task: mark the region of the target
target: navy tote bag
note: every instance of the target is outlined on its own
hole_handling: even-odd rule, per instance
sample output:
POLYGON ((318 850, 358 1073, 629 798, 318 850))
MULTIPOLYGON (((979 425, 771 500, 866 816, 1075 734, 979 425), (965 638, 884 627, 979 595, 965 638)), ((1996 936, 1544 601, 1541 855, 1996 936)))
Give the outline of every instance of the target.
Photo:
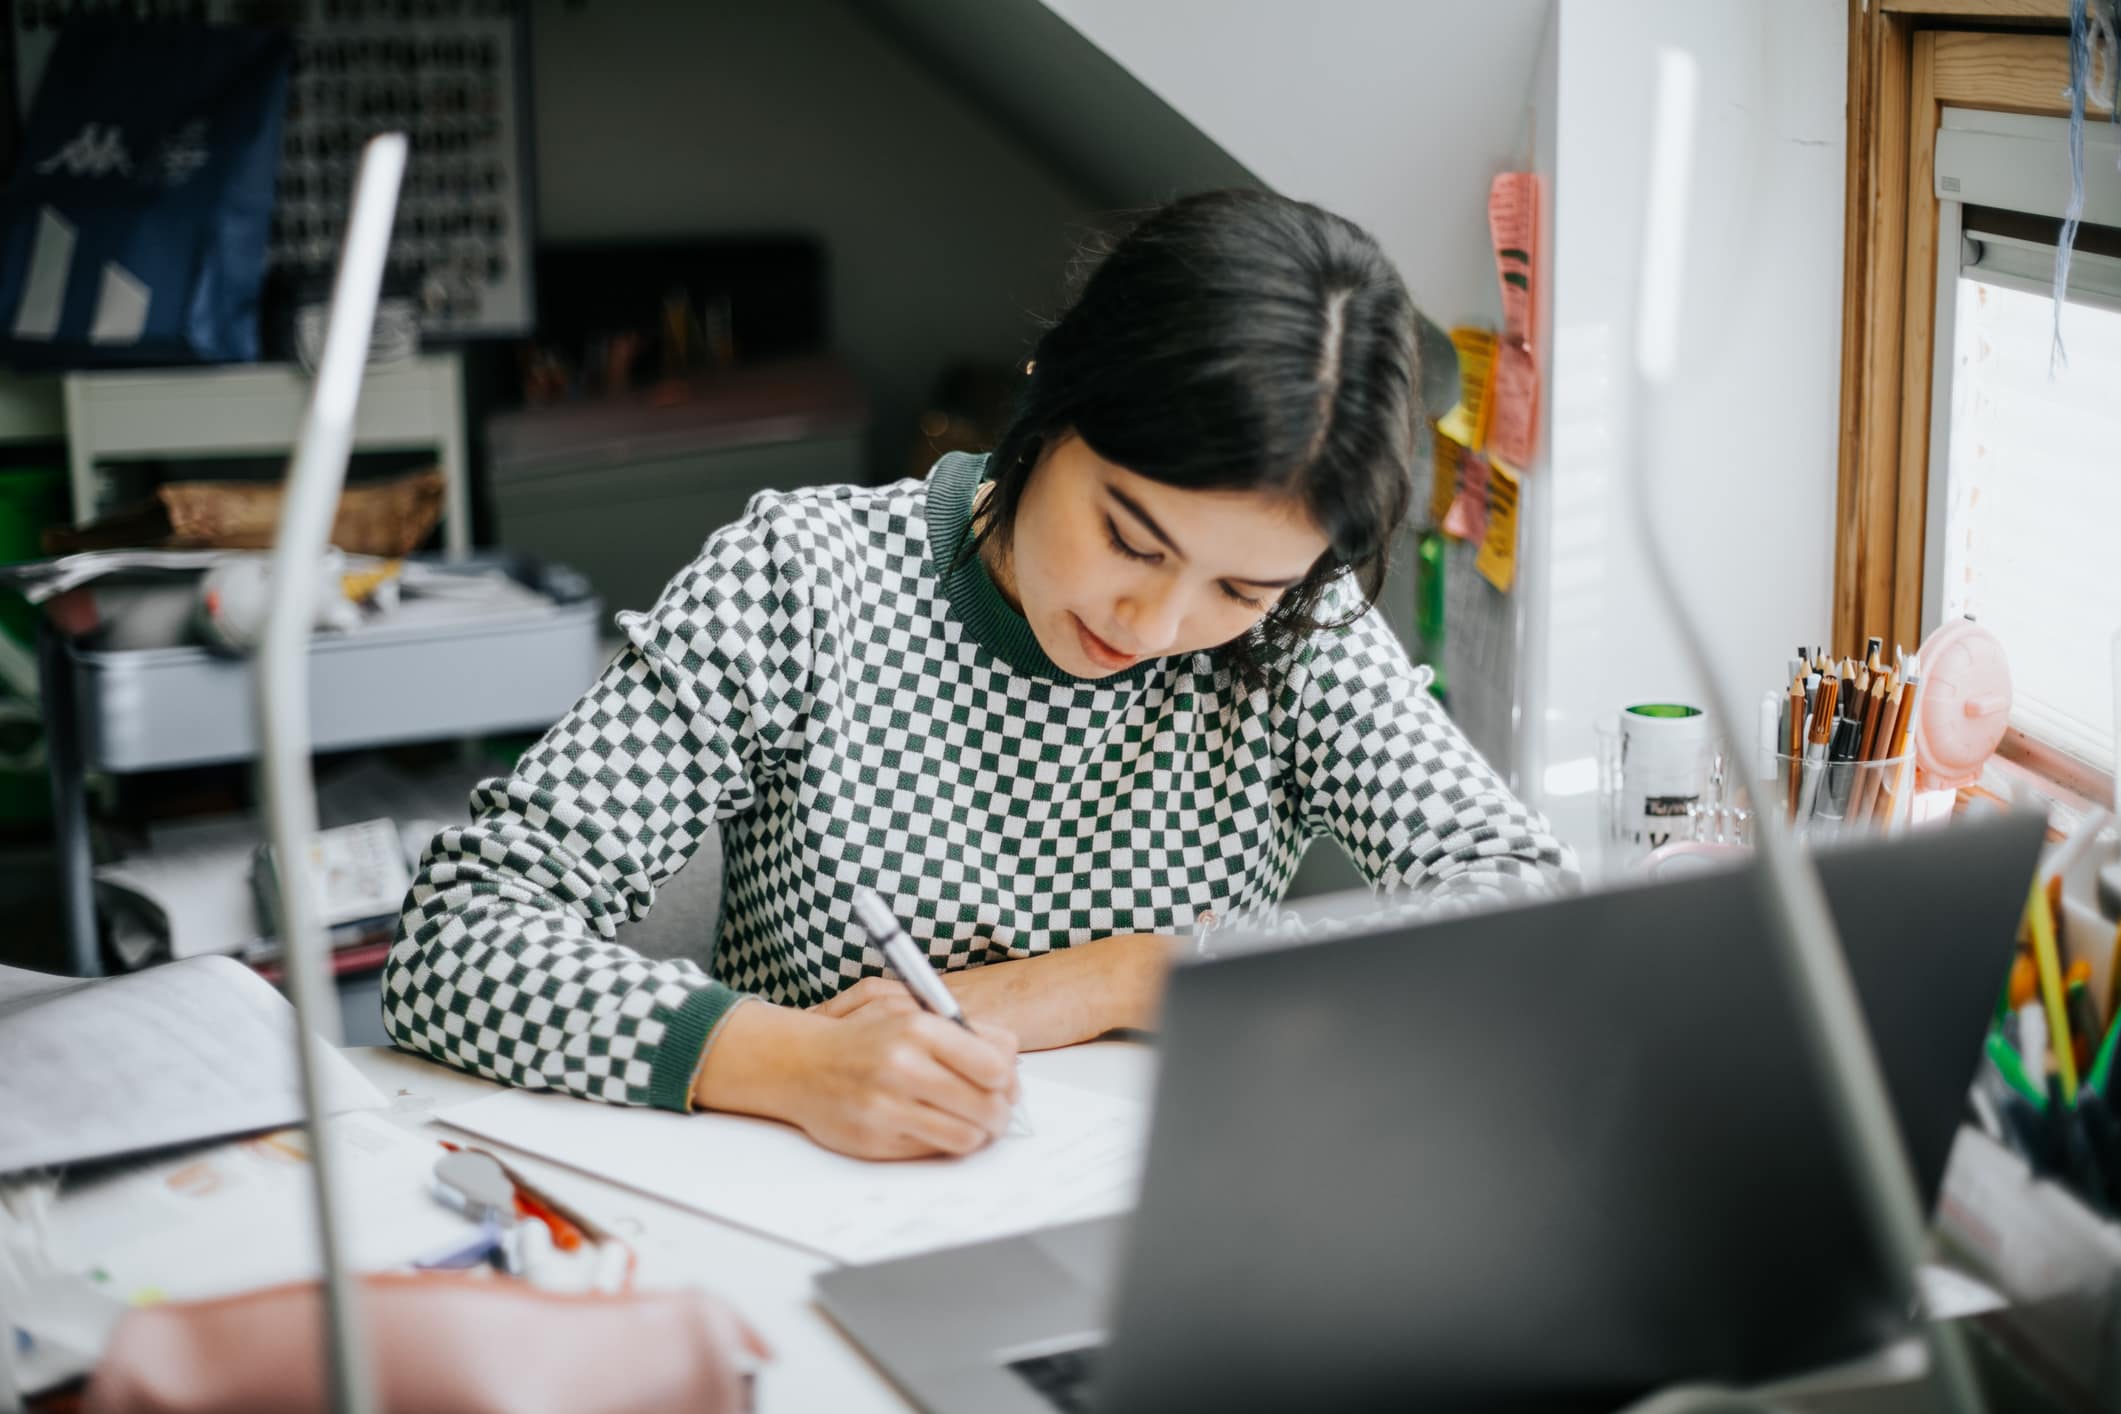
POLYGON ((19 164, 0 198, 0 358, 26 367, 67 368, 255 361, 259 353, 259 309, 293 46, 283 33, 234 27, 76 22, 60 33, 26 119, 19 164))

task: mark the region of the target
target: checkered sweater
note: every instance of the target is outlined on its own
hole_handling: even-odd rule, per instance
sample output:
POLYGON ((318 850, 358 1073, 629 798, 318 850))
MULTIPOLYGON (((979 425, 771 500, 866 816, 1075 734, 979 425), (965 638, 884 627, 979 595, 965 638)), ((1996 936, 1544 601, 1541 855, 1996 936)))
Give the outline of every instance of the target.
POLYGON ((1073 679, 1050 662, 964 542, 983 459, 953 454, 923 482, 761 494, 672 581, 649 612, 618 615, 627 644, 584 696, 505 777, 474 790, 469 823, 441 831, 426 851, 386 967, 383 1018, 396 1043, 495 1080, 614 1101, 686 1108, 696 1067, 717 1024, 744 994, 809 1006, 883 969, 850 915, 857 886, 877 888, 940 969, 1035 956, 1114 933, 1184 931, 1209 911, 1226 920, 1277 904, 1310 841, 1330 834, 1373 882, 1439 897, 1477 897, 1572 873, 1566 849, 1512 796, 1444 714, 1378 613, 1313 638, 1261 687, 1248 690, 1206 653, 1160 659, 1098 681, 1073 679), (657 889, 719 829, 727 879, 712 974, 690 960, 650 961, 615 941, 615 930, 652 906, 657 889))

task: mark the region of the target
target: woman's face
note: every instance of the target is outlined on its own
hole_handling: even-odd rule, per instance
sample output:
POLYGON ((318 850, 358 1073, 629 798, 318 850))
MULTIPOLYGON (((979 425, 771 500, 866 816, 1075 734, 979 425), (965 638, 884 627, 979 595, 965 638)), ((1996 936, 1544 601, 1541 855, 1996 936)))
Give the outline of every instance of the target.
POLYGON ((1034 469, 1022 495, 1009 548, 988 561, 1000 588, 1025 617, 1048 658, 1065 671, 1085 679, 1112 675, 1149 658, 1213 649, 1244 634, 1272 609, 1283 591, 1302 580, 1329 545, 1300 503, 1261 491, 1183 491, 1129 471, 1098 456, 1082 438, 1070 435, 1053 445, 1034 469))

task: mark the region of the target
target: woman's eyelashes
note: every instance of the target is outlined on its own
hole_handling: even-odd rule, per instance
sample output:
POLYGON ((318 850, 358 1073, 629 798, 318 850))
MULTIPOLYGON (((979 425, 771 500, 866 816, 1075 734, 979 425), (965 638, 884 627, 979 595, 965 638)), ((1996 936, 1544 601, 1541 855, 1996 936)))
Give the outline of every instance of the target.
MULTIPOLYGON (((1151 564, 1160 563, 1163 557, 1160 553, 1139 550, 1127 542, 1120 532, 1115 521, 1108 515, 1105 520, 1105 527, 1109 543, 1114 550, 1125 558, 1138 562, 1151 564)), ((1264 600, 1245 595, 1226 581, 1218 586, 1230 600, 1255 611, 1264 609, 1268 606, 1264 600)))
POLYGON ((1114 520, 1107 515, 1105 523, 1108 539, 1114 550, 1127 558, 1144 563, 1158 563, 1162 557, 1159 553, 1142 551, 1135 548, 1122 537, 1114 520))

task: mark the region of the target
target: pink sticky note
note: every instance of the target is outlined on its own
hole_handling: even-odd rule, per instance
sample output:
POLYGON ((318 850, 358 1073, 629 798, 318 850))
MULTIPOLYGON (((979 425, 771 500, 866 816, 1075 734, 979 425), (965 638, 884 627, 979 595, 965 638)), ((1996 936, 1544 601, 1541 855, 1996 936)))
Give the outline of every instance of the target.
POLYGON ((1486 448, 1503 462, 1521 470, 1529 466, 1536 451, 1538 425, 1539 373, 1529 349, 1520 343, 1505 340, 1497 352, 1491 419, 1486 448))
POLYGON ((1457 494, 1443 522, 1442 528, 1446 534, 1465 541, 1480 542, 1485 538, 1487 524, 1489 465, 1484 455, 1468 452, 1462 461, 1457 494))
POLYGON ((1504 314, 1506 338, 1522 342, 1534 337, 1537 311, 1538 221, 1538 179, 1530 172, 1510 172, 1497 175, 1491 183, 1488 212, 1504 314))

